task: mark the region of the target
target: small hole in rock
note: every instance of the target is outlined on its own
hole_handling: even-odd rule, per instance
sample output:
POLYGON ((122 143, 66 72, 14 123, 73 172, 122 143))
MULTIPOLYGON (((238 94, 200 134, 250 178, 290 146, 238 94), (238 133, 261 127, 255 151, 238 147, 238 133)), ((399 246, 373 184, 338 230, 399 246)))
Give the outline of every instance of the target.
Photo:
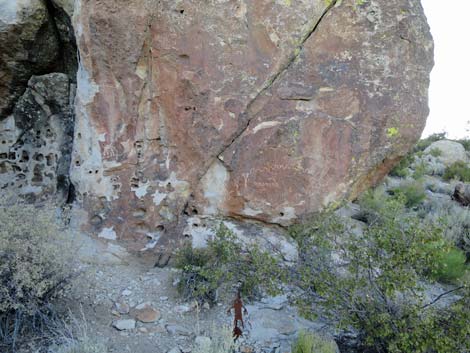
POLYGON ((197 209, 193 208, 192 213, 193 215, 197 215, 198 213, 197 209))
POLYGON ((192 236, 189 234, 185 233, 184 236, 185 238, 189 238, 192 236))
POLYGON ((157 231, 161 232, 165 230, 165 227, 162 225, 158 225, 156 228, 157 231))
POLYGON ((284 215, 284 212, 280 212, 279 215, 282 217, 284 217, 285 213, 284 215))
POLYGON ((179 11, 181 13, 179 14, 184 14, 184 11, 186 10, 183 9, 179 11))

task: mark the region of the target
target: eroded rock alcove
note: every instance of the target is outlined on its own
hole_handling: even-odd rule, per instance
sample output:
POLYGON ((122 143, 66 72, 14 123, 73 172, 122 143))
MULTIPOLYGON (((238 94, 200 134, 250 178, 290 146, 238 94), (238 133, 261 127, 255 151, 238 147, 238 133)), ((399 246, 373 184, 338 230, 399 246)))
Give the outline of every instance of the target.
POLYGON ((74 33, 69 15, 64 7, 51 1, 32 0, 28 1, 0 1, 0 186, 4 194, 22 196, 33 203, 53 199, 63 202, 72 201, 73 192, 69 177, 70 160, 73 140, 74 119, 73 106, 76 86, 77 52, 74 33))
MULTIPOLYGON (((343 198, 352 198, 382 178, 420 136, 428 113, 427 92, 432 64, 433 44, 421 5, 413 0, 376 1, 272 0, 212 0, 203 2, 194 0, 76 0, 73 11, 73 26, 79 54, 73 145, 71 154, 70 175, 80 205, 86 213, 84 225, 87 230, 105 239, 122 241, 132 250, 166 251, 186 236, 195 236, 212 218, 225 217, 243 222, 253 221, 263 225, 286 226, 343 198)), ((46 2, 50 17, 72 11, 62 4, 46 2)), ((55 39, 66 43, 56 19, 55 39)), ((71 56, 63 52, 56 57, 64 58, 71 56)))

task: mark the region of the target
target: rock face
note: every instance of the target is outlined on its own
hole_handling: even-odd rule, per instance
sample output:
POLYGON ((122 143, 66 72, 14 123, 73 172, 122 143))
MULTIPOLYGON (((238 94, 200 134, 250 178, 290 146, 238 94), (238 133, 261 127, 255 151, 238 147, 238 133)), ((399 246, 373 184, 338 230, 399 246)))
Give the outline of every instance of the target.
POLYGON ((0 0, 0 120, 6 117, 12 110, 15 102, 23 93, 31 76, 44 74, 59 71, 71 74, 71 79, 75 81, 76 61, 76 50, 73 30, 67 23, 68 17, 60 7, 55 7, 51 2, 40 0, 24 0, 20 1, 0 0))
POLYGON ((130 248, 141 249, 151 237, 156 249, 165 248, 181 234, 187 215, 219 215, 285 225, 344 197, 352 197, 382 178, 419 137, 428 114, 427 91, 432 64, 433 44, 421 5, 413 0, 367 1, 211 0, 201 6, 200 1, 156 1, 76 0, 74 23, 81 60, 77 76, 76 120, 71 175, 79 197, 88 213, 90 230, 98 234, 104 230, 121 240, 128 240, 130 248))
POLYGON ((73 131, 73 112, 70 102, 74 100, 75 86, 66 74, 54 73, 41 76, 34 76, 29 80, 27 89, 17 102, 13 112, 9 117, 0 122, 0 185, 2 189, 6 189, 24 196, 31 201, 38 201, 55 196, 61 201, 66 201, 69 196, 70 183, 68 178, 72 145, 73 131))
POLYGON ((0 187, 13 197, 22 196, 32 202, 54 198, 63 203, 68 199, 70 190, 69 173, 74 123, 73 105, 75 90, 77 59, 74 33, 68 12, 60 6, 65 6, 69 0, 63 0, 60 4, 46 0, 24 0, 18 1, 0 0, 0 187))

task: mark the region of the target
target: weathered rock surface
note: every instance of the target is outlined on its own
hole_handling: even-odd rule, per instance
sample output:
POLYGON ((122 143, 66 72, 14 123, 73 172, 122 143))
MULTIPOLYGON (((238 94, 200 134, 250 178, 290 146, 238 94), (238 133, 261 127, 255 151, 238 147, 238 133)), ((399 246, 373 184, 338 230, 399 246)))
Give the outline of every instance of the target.
POLYGON ((431 43, 419 7, 404 0, 400 11, 397 4, 360 6, 346 2, 327 11, 325 4, 290 6, 260 2, 249 6, 242 3, 215 3, 202 10, 194 3, 163 2, 159 8, 149 9, 144 2, 135 1, 108 15, 115 2, 89 3, 81 9, 76 26, 83 29, 79 41, 83 65, 79 73, 78 126, 73 174, 81 194, 93 196, 88 206, 97 225, 114 224, 120 234, 125 230, 116 221, 123 216, 127 217, 126 226, 143 236, 171 228, 179 219, 187 204, 186 213, 220 214, 256 218, 267 222, 286 224, 297 217, 316 210, 332 201, 364 187, 387 170, 389 158, 403 153, 419 134, 427 112, 426 103, 427 73, 431 65, 431 43), (120 11, 132 14, 129 23, 122 23, 120 11), (128 40, 130 23, 134 40, 128 40), (227 20, 229 11, 236 14, 227 20))
POLYGON ((465 149, 462 144, 455 141, 447 140, 442 140, 434 142, 429 146, 425 149, 424 154, 430 154, 434 150, 440 150, 440 155, 436 157, 437 160, 446 166, 450 166, 452 164, 456 162, 465 162, 468 160, 467 155, 465 149))
POLYGON ((462 184, 464 183, 460 183, 455 186, 454 194, 453 192, 452 199, 459 203, 463 206, 469 206, 470 204, 470 185, 462 184))
POLYGON ((74 124, 72 107, 70 103, 74 99, 75 85, 71 83, 67 75, 58 73, 40 76, 34 76, 29 80, 27 88, 16 104, 13 113, 0 122, 0 187, 25 197, 31 201, 37 201, 56 196, 59 201, 66 201, 69 196, 69 172, 74 124))
POLYGON ((41 75, 53 72, 64 72, 70 74, 71 80, 75 79, 76 65, 76 51, 74 35, 69 18, 64 10, 46 1, 40 0, 26 0, 18 1, 0 0, 0 120, 6 118, 11 112, 16 101, 25 91, 28 80, 34 75, 41 75))
POLYGON ((129 243, 129 247, 138 251, 152 242, 152 250, 164 249, 181 235, 186 215, 220 215, 286 225, 339 199, 354 196, 381 178, 420 136, 428 113, 427 93, 433 46, 421 5, 412 0, 376 1, 278 1, 212 0, 201 6, 199 1, 152 1, 78 0, 75 7, 74 22, 81 61, 78 74, 77 117, 71 176, 89 217, 90 229, 97 234, 106 228, 129 243))

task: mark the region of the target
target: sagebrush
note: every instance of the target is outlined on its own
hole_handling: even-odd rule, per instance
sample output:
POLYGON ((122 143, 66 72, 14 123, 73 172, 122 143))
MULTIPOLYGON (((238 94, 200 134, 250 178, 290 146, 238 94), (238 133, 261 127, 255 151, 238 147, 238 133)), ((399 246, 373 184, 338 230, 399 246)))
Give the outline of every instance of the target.
POLYGON ((425 353, 433 352, 446 353, 466 352, 470 347, 469 334, 470 326, 470 309, 465 307, 469 297, 467 284, 461 284, 440 297, 428 298, 424 295, 426 288, 425 283, 440 275, 443 247, 451 246, 445 243, 442 230, 438 225, 425 223, 414 214, 406 211, 404 197, 389 197, 377 191, 362 198, 366 211, 364 230, 361 234, 354 232, 333 213, 329 212, 317 216, 308 223, 293 229, 293 234, 299 242, 301 253, 297 279, 301 292, 297 298, 297 303, 302 313, 308 317, 327 316, 337 321, 338 326, 345 329, 354 328, 359 334, 362 351, 378 353, 418 352, 425 353), (452 307, 441 310, 434 303, 457 292, 459 296, 452 307), (444 244, 441 248, 429 245, 444 244))
POLYGON ((176 255, 176 267, 182 271, 178 287, 180 292, 185 299, 196 299, 200 301, 214 302, 218 297, 220 291, 234 295, 233 286, 238 286, 243 296, 252 298, 260 295, 262 290, 266 290, 271 294, 279 294, 281 282, 285 277, 285 270, 274 256, 254 245, 245 248, 236 238, 233 232, 221 222, 213 239, 209 240, 206 248, 195 249, 189 244, 181 249, 176 255))
POLYGON ((73 275, 72 257, 70 236, 62 229, 56 218, 53 210, 44 205, 42 207, 18 203, 7 203, 0 207, 0 346, 7 350, 15 350, 18 344, 30 337, 47 339, 49 327, 54 326, 57 319, 53 305, 54 301, 68 285, 73 275))

